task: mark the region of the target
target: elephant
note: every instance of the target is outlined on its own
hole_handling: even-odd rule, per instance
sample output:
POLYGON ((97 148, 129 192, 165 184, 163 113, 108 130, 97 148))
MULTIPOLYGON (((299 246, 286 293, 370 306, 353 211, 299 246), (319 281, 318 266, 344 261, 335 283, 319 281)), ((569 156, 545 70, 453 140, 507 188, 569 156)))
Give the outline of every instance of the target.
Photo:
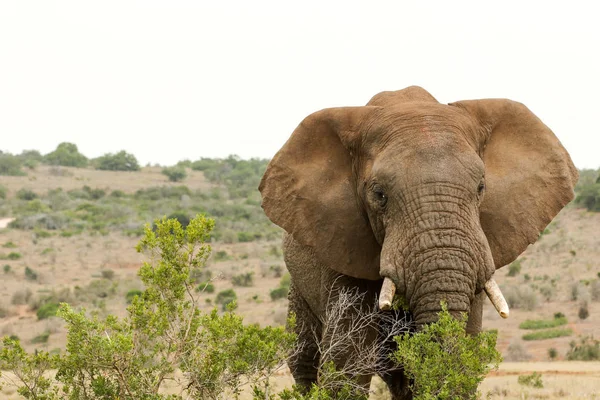
MULTIPOLYGON (((508 307, 493 277, 496 270, 514 261, 540 234, 562 208, 573 199, 578 173, 568 153, 551 130, 523 104, 507 99, 481 99, 442 104, 423 88, 412 86, 405 89, 378 93, 364 106, 325 108, 306 117, 268 164, 259 186, 264 211, 270 220, 285 231, 283 240, 284 260, 291 276, 288 311, 296 316, 295 330, 302 345, 290 360, 289 365, 296 384, 304 389, 317 382, 321 346, 319 342, 327 330, 325 314, 341 289, 361 290, 364 305, 378 302, 381 310, 389 310, 394 293, 403 298, 416 331, 437 319, 443 300, 452 316, 467 315, 467 332, 474 334, 482 331, 482 310, 486 293, 502 317, 508 317, 508 307)), ((410 385, 400 366, 383 375, 394 399, 411 399, 410 385)), ((334 360, 336 366, 348 362, 358 349, 351 349, 334 360)), ((381 340, 368 326, 362 334, 367 342, 381 340)), ((372 376, 361 376, 361 381, 367 388, 372 376)))

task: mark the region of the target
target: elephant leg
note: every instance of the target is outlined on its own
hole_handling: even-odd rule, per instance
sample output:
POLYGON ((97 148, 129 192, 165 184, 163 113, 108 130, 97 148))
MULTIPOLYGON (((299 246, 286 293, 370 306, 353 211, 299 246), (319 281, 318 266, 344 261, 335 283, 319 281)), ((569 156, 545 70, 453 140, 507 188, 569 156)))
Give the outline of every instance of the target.
POLYGON ((391 400, 412 400, 413 396, 409 386, 410 382, 408 378, 405 375, 402 369, 396 369, 385 373, 380 375, 381 378, 387 385, 391 395, 391 400))
POLYGON ((306 392, 311 389, 312 384, 317 382, 318 369, 320 356, 318 342, 322 333, 321 323, 300 294, 292 281, 288 295, 289 301, 289 305, 288 312, 295 315, 296 323, 294 330, 297 336, 295 347, 289 360, 288 365, 294 378, 296 384, 302 392, 306 392))

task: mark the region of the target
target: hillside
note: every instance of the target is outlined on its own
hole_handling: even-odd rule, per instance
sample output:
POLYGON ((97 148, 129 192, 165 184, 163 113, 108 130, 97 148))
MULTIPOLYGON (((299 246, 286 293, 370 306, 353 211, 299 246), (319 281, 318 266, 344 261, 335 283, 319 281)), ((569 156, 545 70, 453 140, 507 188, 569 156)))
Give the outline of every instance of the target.
MULTIPOLYGON (((142 224, 164 215, 172 215, 184 219, 201 211, 215 217, 217 225, 206 275, 197 280, 214 279, 214 291, 204 294, 204 308, 221 307, 235 292, 239 311, 247 321, 273 325, 285 323, 287 303, 284 289, 271 292, 286 285, 286 273, 280 249, 281 232, 263 216, 256 191, 247 195, 231 182, 231 174, 217 179, 211 169, 199 170, 186 169, 187 177, 181 182, 170 182, 158 167, 147 167, 137 171, 103 171, 86 168, 39 166, 22 176, 0 176, 0 184, 6 197, 0 200, 0 220, 14 219, 7 228, 0 229, 0 263, 3 267, 0 285, 0 335, 17 335, 27 350, 42 349, 57 351, 65 345, 65 332, 60 320, 51 316, 53 304, 64 301, 101 313, 123 315, 129 297, 142 287, 136 273, 144 257, 134 250, 142 224)), ((506 361, 550 361, 549 349, 556 349, 554 360, 565 360, 572 341, 588 335, 600 336, 600 215, 570 206, 559 214, 540 238, 511 266, 498 271, 496 278, 512 306, 509 320, 500 319, 489 303, 484 310, 484 328, 499 330, 498 346, 506 361), (564 314, 564 323, 554 329, 567 329, 562 337, 539 340, 524 340, 523 335, 537 331, 518 327, 527 320, 553 320, 558 312, 564 314), (579 314, 584 305, 589 316, 582 320, 579 314)))

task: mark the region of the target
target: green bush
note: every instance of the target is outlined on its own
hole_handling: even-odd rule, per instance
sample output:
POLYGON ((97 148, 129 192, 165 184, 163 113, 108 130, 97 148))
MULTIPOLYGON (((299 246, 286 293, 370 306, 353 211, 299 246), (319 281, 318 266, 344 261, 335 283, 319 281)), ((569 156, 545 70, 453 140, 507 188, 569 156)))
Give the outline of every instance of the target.
POLYGON ((283 287, 279 287, 270 291, 270 296, 273 301, 280 299, 286 298, 288 294, 289 290, 289 288, 283 287))
POLYGON ((212 282, 208 281, 204 282, 201 282, 196 288, 196 292, 200 292, 213 293, 215 290, 214 284, 212 282))
POLYGON ((517 260, 512 263, 511 263, 509 267, 508 276, 513 277, 519 274, 521 270, 521 264, 520 260, 517 260))
POLYGON ((179 182, 183 180, 187 177, 187 174, 184 168, 180 167, 166 167, 161 171, 164 175, 168 177, 169 181, 174 182, 179 182))
MULTIPOLYGON (((47 331, 33 338, 31 341, 32 344, 38 344, 47 343, 49 339, 50 334, 51 333, 47 331)), ((32 397, 35 398, 37 397, 32 397)))
POLYGON ((595 361, 600 360, 600 342, 592 337, 587 336, 580 338, 579 344, 574 341, 570 342, 570 348, 566 354, 567 360, 574 361, 595 361))
POLYGON ((568 322, 564 315, 557 318, 557 317, 551 320, 526 320, 519 325, 519 328, 522 329, 536 330, 540 329, 553 328, 559 326, 566 325, 568 322))
POLYGON ((222 305, 223 310, 226 310, 229 304, 234 303, 237 299, 237 295, 233 289, 228 289, 222 291, 218 293, 216 297, 215 302, 222 305))
POLYGON ((99 170, 126 171, 139 171, 140 169, 139 163, 134 155, 126 152, 124 150, 114 154, 108 153, 94 160, 95 168, 99 170))
POLYGON ((3 246, 5 248, 17 248, 17 245, 15 244, 11 241, 4 243, 3 246))
POLYGON ((424 326, 421 331, 413 334, 407 333, 395 338, 398 347, 393 356, 396 362, 403 366, 406 376, 412 380, 411 386, 415 400, 436 399, 442 400, 459 399, 473 399, 477 397, 476 390, 478 385, 492 368, 496 368, 502 359, 495 347, 497 335, 492 332, 483 332, 477 335, 470 335, 466 333, 466 316, 460 319, 452 318, 444 303, 437 322, 424 326))
POLYGON ((142 296, 143 292, 142 291, 137 289, 132 289, 134 290, 129 290, 126 294, 126 300, 127 304, 131 304, 135 296, 142 296))
POLYGON ((7 274, 11 272, 11 266, 7 264, 6 263, 3 267, 3 270, 5 274, 7 274))
POLYGON ((35 199, 39 197, 36 193, 29 189, 24 189, 24 188, 17 191, 16 196, 18 199, 23 200, 30 201, 35 199))
POLYGON ((64 142, 59 144, 55 150, 44 157, 44 161, 48 164, 58 166, 83 167, 87 166, 88 162, 87 158, 79 152, 77 146, 72 143, 64 142))
POLYGON ((527 375, 522 375, 518 377, 518 383, 521 385, 537 388, 543 388, 542 375, 536 372, 531 373, 533 374, 527 375))
POLYGON ((36 314, 39 321, 40 320, 46 319, 50 317, 56 316, 59 308, 59 303, 49 302, 44 304, 37 310, 36 314))
POLYGON ((555 328, 557 329, 540 330, 530 333, 523 335, 522 339, 528 341, 538 340, 542 340, 554 338, 567 336, 571 336, 573 332, 570 328, 555 328))
POLYGON ((16 252, 11 252, 7 255, 7 259, 12 260, 17 260, 21 258, 22 257, 20 253, 16 252))
POLYGON ((589 316, 589 310, 587 301, 583 301, 578 311, 578 317, 582 320, 584 320, 588 318, 589 316))
POLYGON ((0 175, 5 176, 22 176, 27 174, 21 169, 22 165, 22 161, 18 157, 8 154, 2 153, 0 156, 0 175))
POLYGON ((37 280, 38 277, 37 272, 36 272, 32 269, 30 267, 26 266, 25 269, 25 273, 24 271, 25 277, 26 279, 32 281, 37 280))
POLYGON ((248 273, 244 273, 236 275, 232 277, 232 282, 234 286, 248 287, 253 286, 254 283, 253 278, 254 273, 252 272, 246 272, 248 273))
POLYGON ((548 355, 551 360, 552 360, 556 359, 558 355, 558 350, 557 352, 556 348, 549 348, 548 351, 548 355))
POLYGON ((1 185, 0 186, 0 199, 6 199, 8 191, 7 188, 1 185))

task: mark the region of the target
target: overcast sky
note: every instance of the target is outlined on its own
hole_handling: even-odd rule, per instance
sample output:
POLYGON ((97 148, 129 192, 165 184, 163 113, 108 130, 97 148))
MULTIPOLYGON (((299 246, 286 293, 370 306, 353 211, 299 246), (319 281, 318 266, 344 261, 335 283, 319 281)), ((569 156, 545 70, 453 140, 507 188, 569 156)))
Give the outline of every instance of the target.
POLYGON ((237 154, 243 157, 272 157, 304 116, 324 107, 365 104, 374 93, 420 84, 443 103, 465 99, 504 97, 523 102, 557 134, 579 168, 600 168, 599 100, 600 86, 600 29, 596 2, 505 1, 499 2, 406 2, 260 1, 82 1, 14 1, 0 1, 0 149, 16 153, 29 148, 49 153, 61 141, 75 142, 88 158, 124 149, 135 154, 142 163, 172 164, 180 160, 237 154))

